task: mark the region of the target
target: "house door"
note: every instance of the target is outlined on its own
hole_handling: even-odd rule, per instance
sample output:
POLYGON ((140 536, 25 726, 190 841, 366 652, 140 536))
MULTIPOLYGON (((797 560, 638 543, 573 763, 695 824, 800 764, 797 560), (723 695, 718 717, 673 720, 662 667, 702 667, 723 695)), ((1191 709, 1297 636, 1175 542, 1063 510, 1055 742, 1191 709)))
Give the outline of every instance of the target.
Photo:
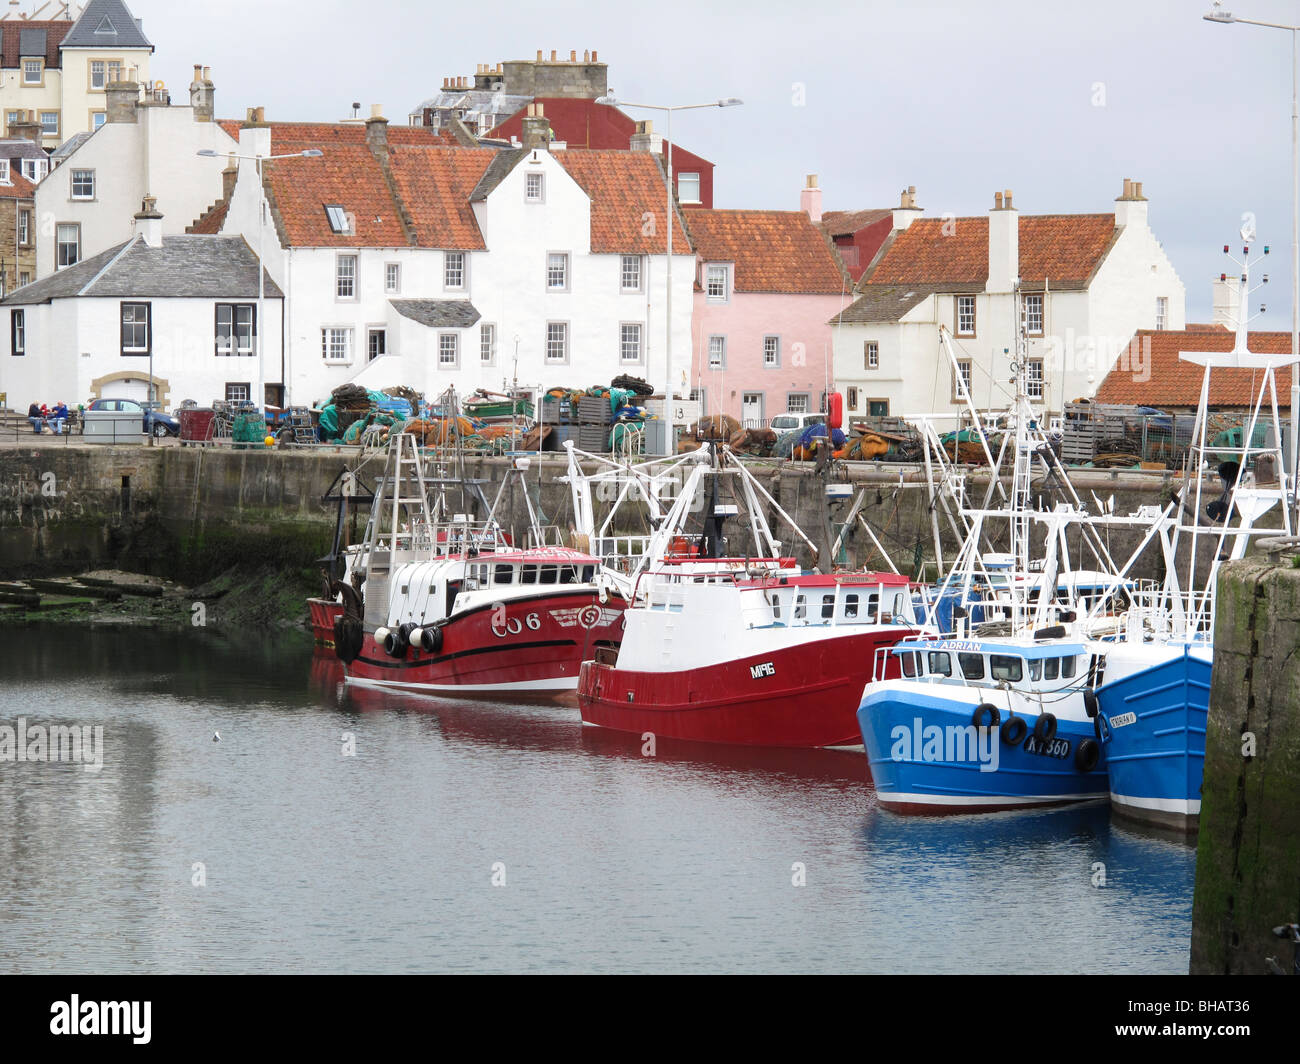
POLYGON ((762 427, 763 417, 763 393, 751 393, 742 394, 742 426, 746 428, 757 428, 762 427))

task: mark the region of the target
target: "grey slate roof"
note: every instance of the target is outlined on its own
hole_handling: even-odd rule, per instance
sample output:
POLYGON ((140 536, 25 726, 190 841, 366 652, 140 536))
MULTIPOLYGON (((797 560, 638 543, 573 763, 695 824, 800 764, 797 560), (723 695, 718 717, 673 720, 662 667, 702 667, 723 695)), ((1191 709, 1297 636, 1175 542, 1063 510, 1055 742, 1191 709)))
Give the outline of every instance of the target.
POLYGON ((81 16, 62 41, 62 48, 153 48, 151 42, 145 37, 141 25, 130 12, 123 0, 89 0, 81 16), (112 32, 100 32, 100 27, 112 27, 112 32))
POLYGON ((921 285, 900 287, 865 285, 858 299, 830 320, 830 324, 845 323, 875 323, 896 322, 934 292, 950 290, 921 285))
MULTIPOLYGON (((0 305, 37 305, 61 298, 173 298, 256 299, 258 292, 257 257, 242 237, 195 235, 164 236, 161 248, 151 248, 138 237, 14 291, 0 305)), ((282 299, 282 292, 268 275, 265 282, 265 297, 282 299)))
POLYGON ((32 141, 22 138, 6 138, 0 141, 0 158, 6 158, 11 160, 28 158, 29 159, 48 159, 49 155, 42 148, 32 141))
POLYGON ((84 131, 76 134, 64 141, 51 155, 52 163, 65 159, 74 153, 92 136, 94 131, 84 131))
POLYGON ((470 202, 483 201, 513 169, 520 159, 528 154, 528 149, 521 148, 499 151, 489 164, 470 196, 470 202))
POLYGON ((423 325, 433 328, 467 328, 479 321, 481 315, 469 300, 394 299, 389 302, 400 314, 423 325))
POLYGON ((38 57, 45 59, 47 52, 47 32, 43 29, 21 29, 19 37, 20 41, 19 57, 38 57))

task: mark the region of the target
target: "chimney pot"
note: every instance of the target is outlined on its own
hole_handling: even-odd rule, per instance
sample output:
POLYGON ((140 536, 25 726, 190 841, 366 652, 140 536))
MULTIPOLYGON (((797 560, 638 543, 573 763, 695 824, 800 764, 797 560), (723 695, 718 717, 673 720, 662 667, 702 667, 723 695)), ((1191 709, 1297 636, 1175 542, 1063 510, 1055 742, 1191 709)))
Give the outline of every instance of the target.
POLYGON ((812 188, 818 188, 818 175, 814 174, 806 175, 806 187, 811 189, 812 188))
POLYGON ((539 49, 536 53, 536 61, 541 62, 543 59, 543 52, 539 49))
POLYGON ((382 105, 378 104, 372 104, 370 112, 372 119, 377 119, 382 117, 382 105))
POLYGON ((590 62, 590 50, 584 50, 584 63, 590 62))
POLYGON ((557 62, 557 50, 552 49, 550 58, 551 62, 557 62))
POLYGON ((1006 189, 1004 192, 1004 207, 1009 210, 1012 209, 1012 190, 1006 189))
POLYGON ((210 81, 210 67, 204 65, 203 70, 203 81, 210 81))
POLYGON ((598 61, 597 54, 596 50, 593 50, 591 54, 591 61, 594 63, 598 61))
POLYGON ((199 63, 194 66, 194 80, 197 81, 201 80, 202 67, 199 63))
POLYGON ((577 58, 576 48, 575 50, 571 50, 570 58, 570 62, 576 62, 577 58))
POLYGON ((997 192, 995 195, 995 209, 999 210, 1003 209, 1003 196, 1001 192, 997 192))
POLYGON ((1134 186, 1134 192, 1137 199, 1144 199, 1143 190, 1143 182, 1136 182, 1134 186))

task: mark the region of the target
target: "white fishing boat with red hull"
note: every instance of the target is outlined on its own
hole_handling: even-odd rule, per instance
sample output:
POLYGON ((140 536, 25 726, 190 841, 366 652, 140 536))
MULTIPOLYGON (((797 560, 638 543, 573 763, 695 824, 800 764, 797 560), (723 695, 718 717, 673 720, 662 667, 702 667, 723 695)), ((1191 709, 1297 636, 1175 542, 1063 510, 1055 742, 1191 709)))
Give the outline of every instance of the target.
POLYGON ((909 580, 896 573, 804 573, 789 556, 784 558, 763 513, 772 508, 816 557, 819 552, 764 488, 725 447, 702 448, 676 502, 655 531, 629 593, 622 641, 617 650, 602 650, 583 666, 577 695, 585 724, 658 737, 749 745, 796 747, 861 746, 855 715, 862 687, 870 677, 877 649, 918 634, 909 580), (729 557, 723 532, 724 522, 742 511, 757 557, 729 557), (707 503, 701 534, 685 534, 690 514, 707 503), (734 503, 720 504, 718 488, 725 481, 734 503))
POLYGON ((615 648, 621 638, 623 597, 599 581, 599 561, 589 553, 561 546, 509 547, 491 527, 475 524, 467 513, 444 518, 432 505, 416 439, 400 433, 391 442, 386 470, 377 490, 364 546, 365 572, 362 590, 341 581, 332 586, 342 599, 344 612, 334 626, 335 652, 345 665, 347 682, 446 694, 552 696, 574 691, 581 662, 601 649, 615 648))
POLYGON ((710 569, 705 561, 666 565, 653 578, 644 601, 625 613, 626 629, 620 649, 584 663, 577 693, 584 723, 634 733, 689 740, 763 746, 800 747, 861 746, 856 714, 862 688, 870 678, 877 650, 917 634, 908 579, 895 574, 801 575, 797 567, 774 567, 752 577, 754 562, 735 559, 710 569))

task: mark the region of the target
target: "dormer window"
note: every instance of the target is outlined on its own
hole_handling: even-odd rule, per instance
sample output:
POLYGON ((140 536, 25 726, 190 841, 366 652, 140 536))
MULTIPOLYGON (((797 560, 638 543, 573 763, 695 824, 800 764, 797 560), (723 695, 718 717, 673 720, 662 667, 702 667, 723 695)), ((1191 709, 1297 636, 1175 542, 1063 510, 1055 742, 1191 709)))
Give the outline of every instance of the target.
POLYGON ((100 22, 95 31, 95 35, 116 35, 117 31, 110 17, 105 16, 100 22))
POLYGON ((677 181, 678 200, 684 204, 693 204, 700 203, 700 173, 679 173, 677 181))
POLYGON ((705 280, 706 297, 708 302, 726 302, 728 298, 728 267, 724 265, 710 265, 706 267, 705 280))
POLYGON ((336 205, 326 205, 324 209, 332 232, 337 235, 348 235, 350 231, 348 215, 342 206, 336 205))

